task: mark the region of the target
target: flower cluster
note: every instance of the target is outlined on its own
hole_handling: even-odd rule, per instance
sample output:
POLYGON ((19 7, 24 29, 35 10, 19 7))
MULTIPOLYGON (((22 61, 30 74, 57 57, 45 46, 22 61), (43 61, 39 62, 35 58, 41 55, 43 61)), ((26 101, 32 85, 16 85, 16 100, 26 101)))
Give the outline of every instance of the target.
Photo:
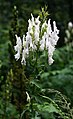
POLYGON ((14 48, 17 53, 15 54, 15 58, 17 61, 20 57, 20 54, 22 54, 22 58, 21 63, 25 65, 26 65, 26 57, 29 56, 29 52, 30 50, 32 51, 37 50, 38 47, 39 49, 39 50, 43 51, 45 48, 48 52, 48 61, 50 66, 53 62, 54 61, 52 57, 53 55, 53 53, 55 49, 55 45, 56 45, 59 38, 58 36, 59 32, 59 31, 56 26, 56 22, 54 20, 53 25, 53 31, 50 23, 50 19, 49 19, 47 24, 46 20, 42 25, 40 25, 41 21, 39 20, 39 16, 36 18, 35 19, 31 13, 31 19, 28 20, 28 25, 29 23, 27 34, 26 32, 26 36, 24 35, 23 34, 23 39, 22 39, 16 35, 15 34, 16 38, 17 42, 16 40, 16 46, 14 46, 14 48), (39 44, 39 48, 38 46, 39 44))
POLYGON ((69 29, 73 28, 73 26, 72 22, 69 22, 68 25, 68 29, 69 29))

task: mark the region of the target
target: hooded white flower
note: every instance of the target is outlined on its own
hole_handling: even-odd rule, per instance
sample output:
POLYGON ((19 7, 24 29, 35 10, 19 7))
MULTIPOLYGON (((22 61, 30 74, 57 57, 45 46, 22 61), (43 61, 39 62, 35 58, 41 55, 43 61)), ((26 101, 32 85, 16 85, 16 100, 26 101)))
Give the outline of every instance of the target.
POLYGON ((22 43, 23 47, 26 47, 26 42, 25 35, 23 35, 22 43))
POLYGON ((46 31, 42 37, 42 40, 40 42, 40 50, 44 50, 46 43, 46 31))
POLYGON ((47 34, 50 36, 52 32, 52 30, 50 22, 51 19, 48 20, 47 30, 47 34))
POLYGON ((23 49, 22 54, 22 58, 21 63, 22 65, 26 65, 26 58, 25 60, 26 54, 25 49, 23 49))
POLYGON ((33 34, 33 28, 31 20, 29 18, 28 22, 29 24, 28 28, 28 32, 31 34, 33 34))
POLYGON ((39 16, 35 19, 35 22, 34 33, 35 44, 37 45, 39 40, 40 29, 40 25, 39 16))
POLYGON ((16 60, 17 61, 20 57, 20 52, 16 52, 18 53, 14 55, 16 60))
POLYGON ((39 15, 36 19, 35 17, 35 24, 39 26, 40 24, 39 15))
POLYGON ((35 23, 33 15, 31 13, 31 18, 32 26, 35 26, 35 23))
POLYGON ((17 52, 15 56, 14 54, 16 60, 18 60, 20 57, 21 52, 22 48, 22 43, 21 38, 16 35, 15 34, 16 38, 17 42, 16 40, 16 46, 14 46, 15 51, 17 52))
POLYGON ((68 24, 68 28, 71 29, 73 26, 72 22, 69 22, 68 24))
POLYGON ((53 31, 50 38, 49 38, 52 46, 54 47, 56 45, 59 38, 57 34, 54 32, 53 31))
POLYGON ((46 20, 42 25, 41 30, 42 30, 47 27, 47 25, 46 20))
POLYGON ((54 61, 52 58, 53 57, 48 57, 48 62, 50 66, 54 61))
POLYGON ((59 31, 56 26, 56 22, 54 21, 53 20, 53 25, 54 33, 59 34, 59 31))
POLYGON ((49 57, 52 57, 53 55, 53 53, 55 49, 51 44, 52 43, 48 42, 49 46, 48 44, 48 53, 49 57))

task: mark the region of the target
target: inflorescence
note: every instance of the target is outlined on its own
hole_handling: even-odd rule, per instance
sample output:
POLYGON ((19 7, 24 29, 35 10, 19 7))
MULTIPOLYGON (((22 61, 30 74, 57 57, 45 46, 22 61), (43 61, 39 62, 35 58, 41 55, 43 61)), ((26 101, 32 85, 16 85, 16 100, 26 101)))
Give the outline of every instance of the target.
POLYGON ((54 61, 52 57, 53 55, 53 53, 55 49, 55 45, 56 45, 59 38, 58 33, 59 35, 59 31, 56 26, 56 22, 54 20, 53 23, 53 31, 52 29, 50 21, 50 18, 47 23, 46 20, 41 26, 41 22, 38 15, 37 19, 36 17, 35 19, 31 13, 31 19, 28 20, 28 25, 29 23, 28 28, 28 30, 25 36, 24 34, 22 40, 19 36, 18 37, 16 33, 15 37, 16 35, 16 46, 14 46, 14 48, 16 52, 15 56, 14 54, 16 60, 19 60, 22 53, 22 55, 21 64, 24 65, 22 64, 26 65, 26 57, 30 56, 29 55, 29 51, 33 51, 32 52, 37 50, 39 48, 40 51, 44 51, 46 49, 48 52, 48 62, 50 66, 53 62, 54 61))

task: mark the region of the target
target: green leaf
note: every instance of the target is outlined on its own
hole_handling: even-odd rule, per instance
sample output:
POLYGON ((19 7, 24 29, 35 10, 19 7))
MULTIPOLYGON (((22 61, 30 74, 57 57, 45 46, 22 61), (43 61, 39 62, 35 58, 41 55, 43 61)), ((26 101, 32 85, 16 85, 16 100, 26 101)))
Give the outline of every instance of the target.
POLYGON ((51 113, 56 112, 54 113, 59 113, 59 110, 51 103, 46 102, 42 104, 35 103, 33 104, 34 108, 41 112, 46 112, 51 113))
POLYGON ((48 74, 50 73, 46 72, 42 74, 41 77, 41 78, 45 78, 46 77, 50 75, 48 74))
POLYGON ((38 88, 41 88, 41 85, 34 81, 29 82, 34 85, 38 88))

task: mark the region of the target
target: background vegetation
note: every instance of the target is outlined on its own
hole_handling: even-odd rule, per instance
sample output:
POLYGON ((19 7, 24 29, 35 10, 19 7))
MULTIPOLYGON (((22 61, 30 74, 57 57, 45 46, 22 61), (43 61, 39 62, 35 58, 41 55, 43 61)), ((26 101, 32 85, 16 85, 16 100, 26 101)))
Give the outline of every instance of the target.
MULTIPOLYGON (((69 21, 73 22, 73 0, 22 0, 18 0, 14 1, 10 0, 4 1, 6 0, 0 0, 0 118, 7 119, 20 119, 20 114, 23 110, 24 108, 24 104, 28 103, 25 99, 26 97, 24 89, 25 89, 28 81, 26 80, 37 76, 40 81, 38 80, 31 82, 32 85, 29 87, 27 87, 28 91, 32 96, 33 97, 32 101, 34 98, 34 94, 37 101, 38 103, 40 99, 41 101, 43 97, 39 99, 38 92, 40 90, 45 89, 45 91, 43 90, 42 92, 44 96, 46 91, 46 96, 51 97, 63 112, 67 114, 69 112, 70 112, 67 116, 71 119, 73 118, 72 116, 73 98, 73 63, 73 44, 72 46, 73 40, 72 41, 73 36, 73 32, 70 33, 70 38, 68 38, 66 33, 66 29, 68 29, 68 23, 69 21), (42 7, 44 7, 46 5, 48 6, 47 11, 48 9, 49 16, 51 19, 56 21, 57 23, 58 28, 60 31, 59 37, 60 37, 57 47, 57 48, 54 54, 54 60, 55 60, 54 64, 50 66, 42 61, 45 65, 45 69, 42 65, 42 69, 38 66, 42 63, 40 61, 36 66, 39 70, 40 71, 35 71, 33 75, 29 75, 32 73, 33 69, 33 65, 28 65, 28 68, 26 67, 25 73, 24 70, 20 65, 20 62, 16 63, 13 56, 15 54, 12 50, 13 45, 15 44, 13 38, 14 40, 14 34, 18 32, 20 36, 27 31, 27 21, 30 17, 31 12, 32 13, 36 16, 38 15, 42 7), (68 100, 67 105, 63 105, 66 104, 64 101, 64 104, 57 102, 59 100, 60 102, 60 100, 59 96, 61 97, 60 92, 58 96, 58 91, 59 91, 64 95, 67 97, 67 102, 68 100), (20 82, 25 86, 22 86, 22 91, 20 85, 19 87, 20 81, 16 80, 21 76, 22 81, 20 82), (17 11, 13 11, 14 6, 17 6, 18 13, 17 11), (65 37, 67 37, 68 41, 69 42, 65 42, 65 37), (36 88, 35 89, 32 95, 32 93, 34 86, 36 88), (21 72, 23 72, 27 76, 22 75, 21 72), (68 103, 71 103, 70 107, 68 108, 68 103), (18 76, 17 78, 17 74, 19 74, 18 76), (20 93, 23 92, 22 94, 20 93)), ((49 116, 46 112, 43 117, 44 108, 43 107, 43 111, 41 111, 42 107, 41 105, 34 102, 34 108, 36 111, 36 116, 39 109, 41 117, 41 119, 55 119, 62 115, 58 114, 53 114, 58 112, 58 110, 54 109, 52 104, 45 99, 41 102, 45 104, 43 105, 49 105, 43 102, 47 102, 52 105, 52 110, 53 111, 49 112, 49 116), (38 108, 36 109, 35 108, 36 106, 38 108)), ((29 111, 32 111, 34 115, 34 110, 31 110, 31 105, 29 105, 29 111)), ((43 59, 44 56, 43 56, 39 59, 43 59)), ((67 119, 65 118, 67 117, 61 117, 59 118, 63 118, 67 119)), ((40 119, 40 117, 35 118, 40 119)), ((33 63, 34 62, 30 63, 33 64, 33 63)), ((28 119, 28 117, 25 118, 28 119)))

